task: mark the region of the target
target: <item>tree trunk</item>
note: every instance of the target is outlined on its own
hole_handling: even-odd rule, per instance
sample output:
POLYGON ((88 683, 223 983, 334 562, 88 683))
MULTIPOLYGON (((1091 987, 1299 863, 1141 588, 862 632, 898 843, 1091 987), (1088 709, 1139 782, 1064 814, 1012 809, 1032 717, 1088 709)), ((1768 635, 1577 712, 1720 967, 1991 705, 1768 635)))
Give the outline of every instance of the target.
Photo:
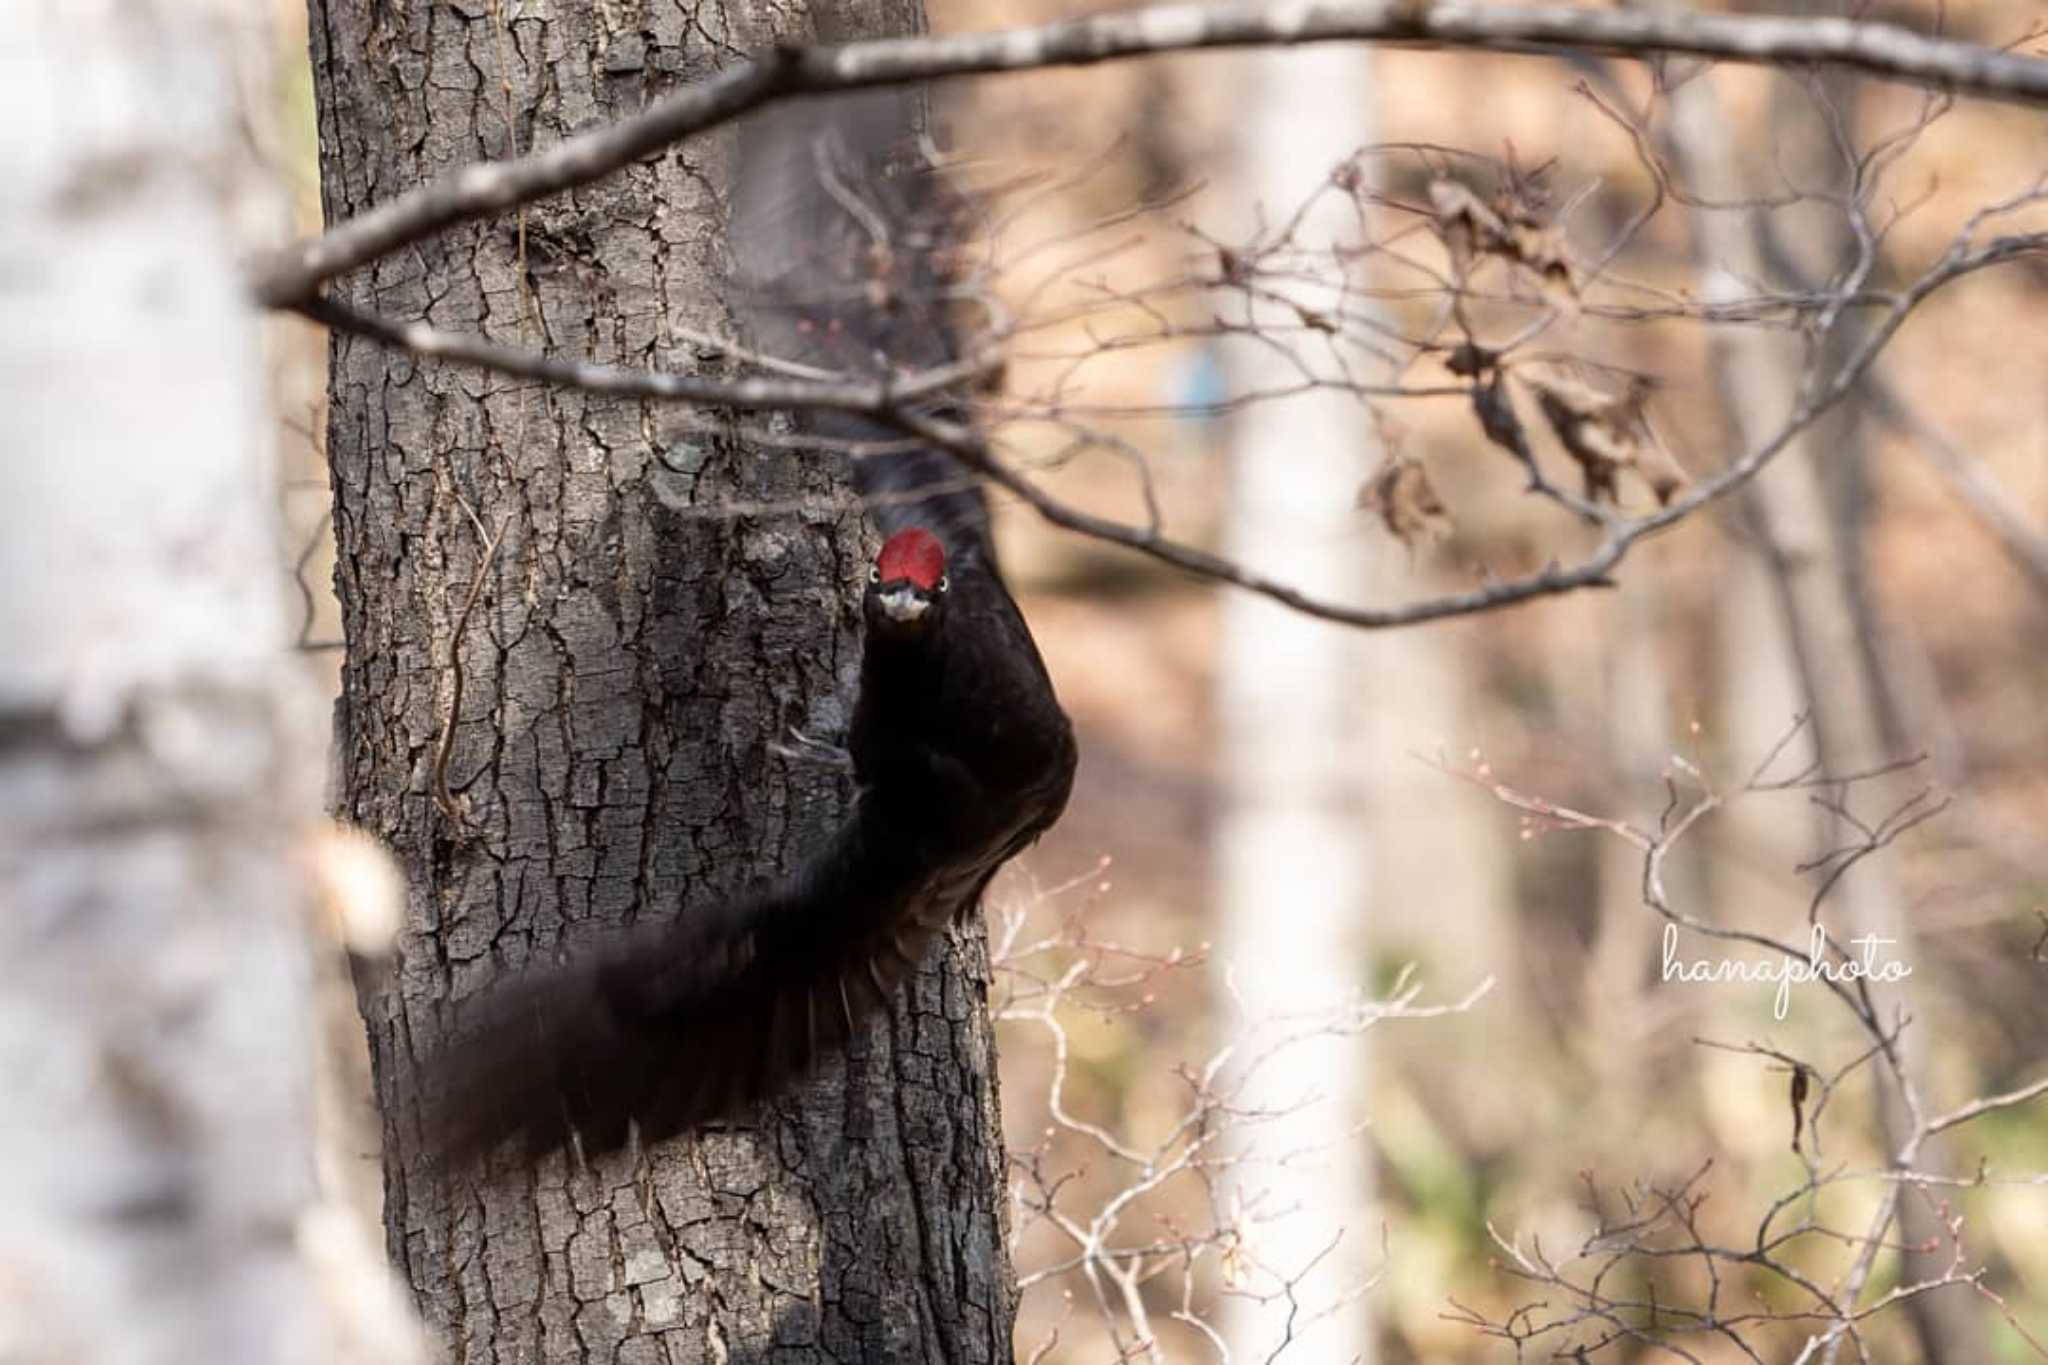
MULTIPOLYGON (((532 1169, 501 1155, 486 1181, 436 1168, 420 1151, 413 1062, 446 1028, 450 1005, 496 974, 605 926, 680 912, 789 865, 840 818, 850 792, 835 768, 777 756, 790 728, 829 738, 844 728, 855 669, 862 526, 831 458, 755 450, 647 405, 513 383, 336 339, 330 443, 347 656, 337 729, 342 806, 398 850, 412 889, 397 969, 361 991, 384 1122, 388 1240, 451 1358, 466 1361, 1008 1360, 1013 1306, 981 931, 962 932, 842 1062, 749 1122, 587 1165, 558 1154, 532 1169)), ((421 6, 315 0, 312 47, 328 216, 337 221, 465 161, 518 154, 638 109, 736 55, 809 35, 763 4, 706 9, 485 3, 421 6)), ((594 186, 400 252, 339 292, 381 310, 596 360, 692 371, 706 363, 671 328, 719 326, 725 136, 690 142, 594 186)), ((921 16, 903 0, 856 20, 817 8, 808 19, 826 35, 913 31, 921 16)))
POLYGON ((16 0, 0 15, 0 447, 0 971, 0 1284, 0 1356, 13 1363, 308 1362, 360 1359, 361 1329, 379 1333, 380 1359, 403 1365, 402 1330, 381 1336, 374 1283, 335 1284, 322 1272, 347 1269, 346 1221, 318 1204, 307 1093, 312 1058, 303 839, 317 823, 318 722, 308 683, 287 659, 273 469, 257 324, 235 269, 238 230, 277 215, 245 145, 237 85, 270 36, 233 5, 174 0, 108 5, 16 0), (334 1313, 329 1288, 353 1295, 363 1317, 334 1313))
MULTIPOLYGON (((1222 1328, 1234 1359, 1265 1360, 1288 1348, 1312 1358, 1368 1364, 1376 1358, 1369 1307, 1355 1300, 1375 1269, 1370 1157, 1356 1137, 1365 1109, 1368 1044, 1355 1027, 1279 1045, 1319 1011, 1334 1016, 1364 994, 1370 877, 1362 815, 1366 795, 1355 760, 1361 649, 1359 636, 1244 592, 1225 598, 1217 696, 1226 802, 1218 827, 1219 975, 1243 1009, 1237 1057, 1253 1060, 1236 1079, 1239 1112, 1282 1115, 1276 1123, 1246 1122, 1229 1181, 1247 1216, 1244 1293, 1227 1298, 1222 1328)), ((1368 413, 1347 396, 1318 394, 1248 407, 1233 415, 1227 554, 1310 591, 1341 600, 1363 600, 1366 558, 1356 544, 1355 495, 1379 444, 1368 413)), ((1370 135, 1370 57, 1353 48, 1250 56, 1233 203, 1268 224, 1285 222, 1370 135), (1287 97, 1302 89, 1326 91, 1332 101, 1320 104, 1287 97)), ((1296 229, 1296 249, 1322 253, 1356 241, 1356 211, 1341 196, 1325 196, 1296 229)), ((1298 373, 1264 347, 1248 347, 1229 356, 1237 391, 1291 383, 1298 373)), ((1289 296, 1322 312, 1338 307, 1335 288, 1294 284, 1289 296)))
MULTIPOLYGON (((1820 455, 1833 448, 1822 428, 1797 439, 1743 491, 1743 505, 1755 550, 1739 562, 1725 601, 1748 614, 1730 627, 1748 637, 1741 654, 1723 650, 1739 673, 1730 689, 1739 698, 1792 692, 1812 717, 1813 750, 1824 773, 1843 777, 1901 758, 1891 746, 1882 690, 1870 664, 1878 652, 1863 632, 1871 619, 1858 609, 1849 554, 1828 503, 1820 455)), ((1800 359, 1793 341, 1737 333, 1717 340, 1713 359, 1731 433, 1749 450, 1793 408, 1800 359)), ((1717 105, 1710 76, 1701 76, 1672 94, 1674 159, 1690 191, 1721 203, 1741 202, 1760 193, 1717 105)), ((1875 935, 1886 958, 1912 965, 1917 955, 1894 850, 1885 847, 1859 862, 1835 887, 1830 927, 1838 940, 1875 935)), ((1988 1310, 1962 1286, 1910 1297, 1905 1305, 1925 1362, 1984 1359, 1988 1310)), ((1758 224, 1747 214, 1698 214, 1697 246, 1706 298, 1735 291, 1737 280, 1770 278, 1758 224)), ((1893 1189, 1902 1282, 1940 1279, 1956 1253, 1942 1214, 1924 1189, 1901 1185, 1893 1189)), ((1930 1065, 1928 1022, 1909 985, 1868 983, 1868 995, 1886 1029, 1910 1019, 1896 1043, 1898 1073, 1928 1107, 1945 1106, 1930 1065)), ((1915 1137, 1909 1104, 1890 1070, 1881 1070, 1876 1122, 1883 1148, 1893 1160, 1915 1137)), ((1898 783, 1866 783, 1854 796, 1865 817, 1879 818, 1917 776, 1898 783)), ((1829 815, 1821 820, 1819 847, 1843 847, 1854 836, 1829 815)), ((1779 150, 1827 167, 1836 153, 1826 143, 1779 150)), ((1767 725, 1750 735, 1749 752, 1768 752, 1767 725)), ((1848 235, 1830 222, 1828 233, 1848 252, 1848 235)), ((1793 848, 1779 852, 1781 866, 1797 861, 1793 848)), ((1803 887, 1788 907, 1804 905, 1803 887)), ((1823 136, 1811 117, 1811 141, 1823 136)))

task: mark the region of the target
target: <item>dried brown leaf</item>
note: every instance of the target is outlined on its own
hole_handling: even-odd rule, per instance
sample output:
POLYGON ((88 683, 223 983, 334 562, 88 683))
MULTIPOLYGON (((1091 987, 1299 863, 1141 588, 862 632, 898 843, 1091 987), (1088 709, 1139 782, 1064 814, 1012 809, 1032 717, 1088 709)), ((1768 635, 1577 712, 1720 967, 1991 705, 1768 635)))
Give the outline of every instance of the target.
POLYGON ((1476 377, 1488 370, 1497 368, 1501 358, 1500 353, 1468 340, 1452 350, 1444 362, 1446 367, 1451 373, 1464 377, 1476 377))
POLYGON ((1449 535, 1454 528, 1453 520, 1432 485, 1425 467, 1414 459, 1397 454, 1386 459, 1360 489, 1357 500, 1358 506, 1377 515, 1390 534, 1411 548, 1418 540, 1437 541, 1449 535))
POLYGON ((1576 298, 1576 275, 1562 230, 1550 222, 1522 195, 1505 188, 1491 205, 1456 180, 1433 180, 1429 192, 1438 234, 1459 273, 1466 273, 1479 257, 1492 255, 1533 273, 1545 291, 1568 300, 1576 298))
POLYGON ((1554 226, 1541 226, 1517 223, 1511 229, 1512 255, 1536 276, 1547 293, 1564 301, 1576 300, 1577 291, 1573 268, 1562 230, 1554 226))
POLYGON ((1650 421, 1646 409, 1638 409, 1638 418, 1646 439, 1638 459, 1638 473, 1650 487, 1660 506, 1666 505, 1685 487, 1689 480, 1682 467, 1658 434, 1654 423, 1650 421))
POLYGON ((1795 1064, 1791 1077, 1789 1098, 1792 1120, 1791 1150, 1795 1153, 1800 1153, 1805 1104, 1809 1094, 1810 1084, 1808 1068, 1801 1064, 1795 1064))
POLYGON ((1588 499, 1618 501, 1619 473, 1630 468, 1649 486, 1661 505, 1669 502, 1686 478, 1652 430, 1645 415, 1649 386, 1638 379, 1619 394, 1604 394, 1568 377, 1542 378, 1524 376, 1524 381, 1535 394, 1545 417, 1567 452, 1580 465, 1588 499))
POLYGON ((1326 334, 1336 334, 1339 328, 1329 315, 1297 302, 1292 305, 1302 324, 1311 330, 1326 334))
POLYGON ((1525 376, 1524 380, 1537 398, 1541 411, 1569 455, 1580 465, 1588 499, 1618 501, 1618 472, 1634 461, 1634 442, 1626 426, 1616 420, 1616 400, 1569 379, 1544 379, 1525 376))
POLYGON ((1494 249, 1494 244, 1504 241, 1507 227, 1492 210, 1463 184, 1446 179, 1432 181, 1429 190, 1430 200, 1436 215, 1436 229, 1457 271, 1462 274, 1468 270, 1478 255, 1494 249))
POLYGON ((1483 431, 1489 441, 1509 453, 1534 475, 1536 467, 1533 454, 1504 383, 1504 373, 1496 368, 1487 384, 1474 386, 1472 393, 1473 406, 1483 431))

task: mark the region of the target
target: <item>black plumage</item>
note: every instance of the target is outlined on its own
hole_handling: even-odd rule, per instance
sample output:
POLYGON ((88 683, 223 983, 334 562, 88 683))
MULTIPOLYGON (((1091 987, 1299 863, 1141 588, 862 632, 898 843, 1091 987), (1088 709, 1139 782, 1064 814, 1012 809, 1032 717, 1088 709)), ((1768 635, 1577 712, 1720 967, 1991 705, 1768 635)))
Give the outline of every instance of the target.
MULTIPOLYGON (((887 537, 866 591, 860 689, 847 742, 858 789, 845 822, 789 876, 729 902, 694 905, 558 961, 503 978, 466 1005, 454 1042, 425 1061, 422 1106, 437 1147, 460 1159, 517 1138, 534 1154, 575 1138, 587 1154, 623 1146, 633 1125, 648 1142, 735 1114, 787 1088, 882 1008, 950 922, 973 912, 995 871, 1051 825, 1065 806, 1076 762, 1073 735, 1031 635, 998 571, 981 487, 945 452, 904 446, 895 432, 860 416, 811 412, 798 425, 824 443, 888 447, 854 460, 855 484, 887 537)), ((948 364, 956 350, 947 256, 958 237, 957 210, 908 137, 907 98, 891 94, 787 107, 742 134, 731 216, 734 303, 760 352, 856 376, 948 364)), ((958 399, 935 397, 930 407, 958 421, 958 399)))

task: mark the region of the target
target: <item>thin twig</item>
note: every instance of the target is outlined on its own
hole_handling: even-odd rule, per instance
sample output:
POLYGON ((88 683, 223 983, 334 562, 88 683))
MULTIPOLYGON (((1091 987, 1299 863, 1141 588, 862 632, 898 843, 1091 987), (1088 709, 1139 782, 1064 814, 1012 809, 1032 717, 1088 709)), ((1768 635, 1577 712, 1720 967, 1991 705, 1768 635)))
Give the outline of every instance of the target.
POLYGON ((457 495, 457 500, 474 527, 482 546, 476 573, 454 625, 450 640, 451 697, 449 711, 436 750, 432 773, 432 795, 437 809, 458 829, 467 824, 462 808, 449 788, 447 773, 455 742, 465 682, 462 646, 469 622, 510 521, 509 517, 502 519, 495 533, 488 533, 472 508, 457 495))
POLYGON ((747 378, 711 379, 657 370, 557 358, 480 337, 397 320, 327 299, 299 304, 297 311, 331 329, 363 337, 425 357, 442 359, 594 393, 749 410, 829 410, 878 414, 952 390, 1001 368, 1000 354, 985 352, 948 365, 873 381, 747 378))

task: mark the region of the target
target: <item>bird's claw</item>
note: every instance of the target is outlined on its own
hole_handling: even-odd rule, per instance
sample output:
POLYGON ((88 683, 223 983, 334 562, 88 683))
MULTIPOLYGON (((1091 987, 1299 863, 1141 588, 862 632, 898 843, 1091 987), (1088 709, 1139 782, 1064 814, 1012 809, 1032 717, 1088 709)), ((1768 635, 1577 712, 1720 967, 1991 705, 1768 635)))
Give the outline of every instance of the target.
POLYGON ((850 771, 853 765, 850 752, 843 746, 815 738, 792 726, 788 729, 789 743, 770 744, 771 752, 790 760, 818 763, 850 771))

